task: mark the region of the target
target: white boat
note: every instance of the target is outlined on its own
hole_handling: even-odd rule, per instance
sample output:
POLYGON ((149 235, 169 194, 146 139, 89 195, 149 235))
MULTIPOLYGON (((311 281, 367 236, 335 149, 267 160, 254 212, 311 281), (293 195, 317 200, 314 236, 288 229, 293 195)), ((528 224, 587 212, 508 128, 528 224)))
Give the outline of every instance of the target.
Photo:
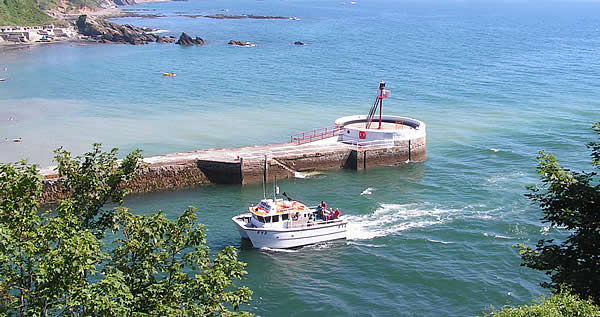
POLYGON ((329 218, 323 215, 323 208, 309 207, 298 201, 278 199, 262 199, 258 205, 249 207, 250 212, 236 216, 232 218, 242 238, 249 239, 255 248, 263 248, 280 249, 291 248, 333 240, 346 239, 346 233, 347 221, 339 218, 339 209, 336 216, 331 214, 329 218))

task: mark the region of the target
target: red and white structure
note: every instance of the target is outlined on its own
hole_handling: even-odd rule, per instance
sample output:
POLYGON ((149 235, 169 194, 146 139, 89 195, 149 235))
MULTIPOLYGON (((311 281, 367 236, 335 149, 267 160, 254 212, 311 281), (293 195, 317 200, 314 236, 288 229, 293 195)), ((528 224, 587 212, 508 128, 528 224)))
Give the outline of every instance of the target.
POLYGON ((376 146, 392 146, 397 145, 404 141, 422 138, 426 138, 426 126, 424 122, 413 118, 393 115, 383 115, 383 100, 391 96, 390 91, 385 89, 385 81, 379 82, 379 90, 375 102, 367 115, 355 115, 338 118, 335 122, 335 126, 313 130, 306 132, 296 134, 291 136, 291 142, 295 144, 301 144, 320 140, 336 136, 338 142, 355 145, 363 147, 376 146))

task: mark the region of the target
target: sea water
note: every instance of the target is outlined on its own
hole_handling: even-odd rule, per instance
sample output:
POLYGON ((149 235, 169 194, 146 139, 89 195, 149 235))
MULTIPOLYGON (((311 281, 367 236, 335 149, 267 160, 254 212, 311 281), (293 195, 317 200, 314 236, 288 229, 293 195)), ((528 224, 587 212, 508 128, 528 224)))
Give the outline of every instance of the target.
POLYGON ((552 151, 569 168, 590 170, 589 157, 583 145, 594 138, 590 126, 600 119, 599 3, 563 1, 355 1, 290 0, 276 1, 227 0, 150 3, 127 8, 162 16, 158 18, 120 18, 113 21, 166 30, 163 34, 177 36, 182 32, 205 39, 205 46, 183 47, 166 43, 136 46, 69 43, 0 51, 0 77, 9 79, 0 83, 0 139, 22 137, 22 143, 0 142, 0 162, 12 162, 23 158, 42 165, 52 165, 52 150, 62 146, 78 155, 88 150, 93 142, 120 148, 123 155, 139 147, 146 156, 216 147, 232 147, 289 141, 290 134, 331 125, 340 116, 368 113, 381 79, 393 93, 384 103, 384 113, 414 117, 427 123, 427 161, 392 168, 384 167, 361 172, 338 170, 280 182, 280 187, 293 198, 313 204, 322 200, 340 209, 349 222, 348 240, 315 245, 295 250, 255 250, 240 238, 230 219, 263 197, 262 185, 208 187, 128 197, 125 205, 144 215, 162 209, 173 219, 189 205, 198 207, 199 220, 207 225, 209 244, 215 251, 229 244, 237 247, 250 275, 242 283, 255 291, 251 305, 243 308, 262 316, 400 316, 477 315, 491 305, 522 304, 550 292, 538 285, 548 279, 542 273, 519 266, 520 258, 513 245, 556 236, 561 232, 540 222, 541 212, 524 197, 528 186, 538 183, 535 157, 538 150, 552 151), (182 16, 220 13, 289 16, 300 20, 218 20, 182 16), (228 46, 228 40, 252 41, 258 46, 249 48, 228 46), (160 72, 175 72, 177 77, 163 77, 160 72), (305 46, 292 45, 301 40, 305 46))

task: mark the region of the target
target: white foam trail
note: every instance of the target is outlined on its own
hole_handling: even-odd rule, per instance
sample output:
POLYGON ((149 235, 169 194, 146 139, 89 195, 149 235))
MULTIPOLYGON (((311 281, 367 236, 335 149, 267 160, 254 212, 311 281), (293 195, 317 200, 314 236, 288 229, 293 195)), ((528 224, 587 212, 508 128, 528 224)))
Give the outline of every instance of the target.
POLYGON ((333 245, 329 243, 316 243, 318 244, 309 245, 304 248, 308 248, 316 250, 328 249, 333 245))
POLYGON ((289 253, 293 253, 298 252, 297 250, 283 249, 281 249, 273 248, 264 247, 259 249, 262 251, 275 252, 289 253))
POLYGON ((324 173, 317 171, 309 171, 307 172, 295 172, 294 175, 295 178, 312 178, 312 177, 324 175, 324 173))
POLYGON ((363 240, 395 234, 408 229, 425 227, 443 223, 445 215, 452 212, 452 210, 445 210, 437 208, 423 209, 428 205, 423 206, 414 204, 409 205, 389 204, 382 204, 374 213, 366 215, 354 216, 355 215, 342 216, 348 221, 347 236, 347 240, 363 240))
POLYGON ((453 244, 455 242, 450 242, 438 240, 428 239, 429 242, 436 243, 440 243, 445 245, 449 244, 453 244))
MULTIPOLYGON (((505 236, 501 235, 493 235, 493 238, 498 239, 516 239, 513 237, 505 236)), ((488 237, 491 235, 489 234, 484 232, 483 234, 482 232, 483 236, 488 237)))
POLYGON ((487 182, 495 184, 497 183, 501 183, 509 181, 520 178, 524 176, 524 173, 520 171, 515 171, 507 174, 501 173, 503 174, 497 174, 486 179, 487 182))
POLYGON ((499 152, 500 150, 495 148, 491 148, 488 150, 495 152, 499 152))
POLYGON ((347 245, 352 245, 368 247, 379 248, 387 247, 384 245, 379 245, 364 243, 360 243, 351 241, 347 241, 347 245))
POLYGON ((360 195, 362 196, 363 195, 371 195, 373 190, 376 190, 373 188, 369 187, 362 192, 361 193, 360 195))

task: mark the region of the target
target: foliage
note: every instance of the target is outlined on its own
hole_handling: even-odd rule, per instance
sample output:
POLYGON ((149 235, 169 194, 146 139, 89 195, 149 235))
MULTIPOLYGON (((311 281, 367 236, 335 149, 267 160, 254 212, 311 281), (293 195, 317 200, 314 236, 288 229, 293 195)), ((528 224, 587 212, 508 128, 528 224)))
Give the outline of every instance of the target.
POLYGON ((0 25, 8 25, 31 26, 48 24, 53 23, 54 19, 46 14, 40 9, 39 9, 34 0, 0 0, 0 25))
MULTIPOLYGON (((552 288, 558 292, 566 286, 584 298, 591 296, 596 302, 600 302, 600 185, 598 181, 596 172, 574 172, 561 167, 553 154, 540 152, 538 158, 540 160, 537 169, 544 187, 530 187, 530 192, 527 196, 532 200, 538 203, 544 213, 543 221, 553 226, 566 228, 570 234, 567 240, 559 244, 554 243, 553 239, 539 241, 535 249, 519 245, 524 266, 544 271, 551 276, 551 283, 542 283, 543 286, 552 288)), ((592 142, 586 146, 591 149, 592 165, 596 168, 600 168, 600 143, 592 142)), ((600 121, 594 125, 594 129, 600 137, 600 121)))
POLYGON ((62 185, 69 198, 61 200, 58 208, 58 212, 68 211, 78 218, 80 225, 101 237, 105 230, 112 225, 113 210, 102 208, 110 199, 112 203, 120 205, 129 190, 123 185, 133 178, 137 169, 137 165, 141 157, 141 151, 137 150, 129 154, 119 163, 117 159, 118 149, 114 148, 109 152, 102 152, 100 144, 95 143, 91 152, 72 158, 70 153, 61 148, 55 150, 55 159, 58 164, 57 168, 59 177, 64 179, 62 185))
POLYGON ((162 212, 149 216, 138 216, 121 207, 115 212, 103 210, 103 205, 110 200, 117 204, 121 203, 126 192, 124 185, 135 173, 140 152, 133 152, 120 162, 116 161, 116 149, 104 154, 96 143, 92 151, 72 160, 70 153, 60 149, 56 151, 59 172, 64 178, 64 184, 70 196, 61 201, 55 210, 40 211, 38 199, 42 186, 42 179, 35 167, 22 162, 15 164, 0 164, 0 314, 25 316, 58 315, 87 316, 92 315, 111 316, 134 315, 235 315, 225 307, 237 308, 250 300, 251 291, 244 287, 236 287, 231 280, 245 276, 244 264, 238 261, 235 249, 227 247, 211 261, 202 225, 196 224, 195 210, 190 208, 175 221, 169 221, 162 212), (108 248, 100 239, 109 224, 117 238, 108 248))
POLYGON ((594 305, 592 299, 582 300, 576 295, 571 293, 567 288, 558 294, 554 294, 549 298, 542 297, 538 302, 534 301, 529 305, 524 305, 516 307, 504 307, 503 309, 486 314, 486 316, 493 317, 568 317, 572 316, 593 317, 600 317, 600 307, 594 305))
POLYGON ((216 255, 215 261, 211 263, 202 225, 196 224, 195 209, 190 207, 175 222, 168 220, 163 213, 157 213, 148 217, 131 214, 128 210, 122 209, 116 214, 114 231, 123 231, 123 238, 115 240, 117 244, 111 253, 112 259, 106 267, 107 274, 122 274, 125 284, 129 289, 133 297, 127 307, 133 312, 141 312, 156 316, 168 316, 180 313, 184 315, 221 315, 228 312, 224 304, 230 303, 235 309, 250 299, 251 291, 245 287, 239 288, 232 284, 232 279, 240 279, 247 273, 243 269, 245 264, 237 261, 235 248, 227 247, 216 255), (190 271, 184 272, 184 267, 190 271))

